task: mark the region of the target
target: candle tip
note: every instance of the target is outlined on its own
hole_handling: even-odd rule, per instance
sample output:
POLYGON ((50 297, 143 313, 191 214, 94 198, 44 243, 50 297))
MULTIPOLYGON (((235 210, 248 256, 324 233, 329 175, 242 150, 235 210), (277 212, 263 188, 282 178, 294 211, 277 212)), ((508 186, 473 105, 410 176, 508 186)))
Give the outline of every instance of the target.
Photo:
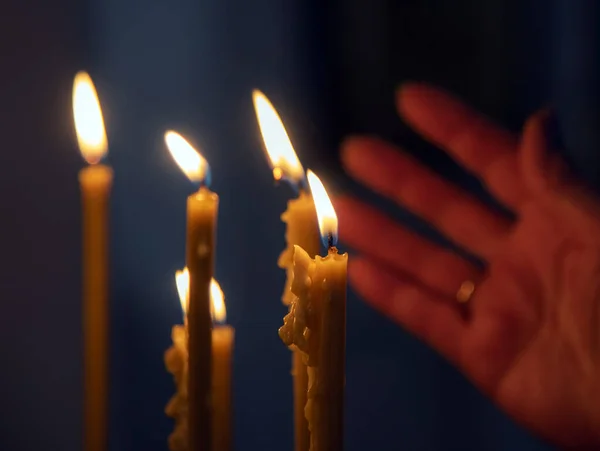
POLYGON ((87 72, 81 71, 76 74, 73 82, 72 105, 76 133, 80 151, 85 160, 90 164, 96 164, 100 162, 107 152, 108 146, 103 117, 100 104, 94 84, 91 78, 87 72))

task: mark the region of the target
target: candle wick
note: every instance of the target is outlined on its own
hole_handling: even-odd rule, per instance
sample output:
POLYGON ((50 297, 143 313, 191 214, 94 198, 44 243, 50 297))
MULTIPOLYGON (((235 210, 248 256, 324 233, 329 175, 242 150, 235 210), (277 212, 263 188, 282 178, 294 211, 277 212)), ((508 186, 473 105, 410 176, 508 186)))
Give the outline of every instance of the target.
POLYGON ((305 174, 305 176, 301 178, 301 179, 298 183, 298 189, 300 193, 309 193, 309 187, 307 179, 305 174))
POLYGON ((334 244, 333 235, 330 231, 327 236, 327 240, 328 248, 330 249, 334 247, 334 244))

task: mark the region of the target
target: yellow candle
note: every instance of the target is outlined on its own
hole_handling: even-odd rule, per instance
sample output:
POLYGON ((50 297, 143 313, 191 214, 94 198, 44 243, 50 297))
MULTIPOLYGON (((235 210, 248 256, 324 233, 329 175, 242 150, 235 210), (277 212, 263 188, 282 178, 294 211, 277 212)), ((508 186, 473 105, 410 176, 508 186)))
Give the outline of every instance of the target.
POLYGON ((232 354, 235 331, 233 327, 225 324, 226 312, 223 293, 214 278, 211 287, 211 297, 214 326, 212 332, 212 354, 213 362, 212 385, 213 427, 213 451, 230 451, 232 447, 232 414, 231 391, 231 376, 232 354))
POLYGON ((82 196, 83 276, 84 392, 84 451, 105 451, 107 446, 108 380, 109 341, 108 336, 109 321, 108 296, 108 210, 113 174, 110 168, 99 163, 107 151, 107 142, 100 105, 93 82, 87 73, 81 72, 75 76, 73 90, 73 109, 75 126, 80 150, 89 165, 80 171, 79 178, 82 196))
MULTIPOLYGON (((187 208, 186 264, 190 275, 188 321, 188 339, 189 369, 188 388, 189 406, 188 429, 189 449, 195 451, 207 451, 211 449, 212 437, 210 399, 212 365, 211 349, 210 284, 214 270, 214 259, 216 235, 216 223, 218 207, 218 196, 203 185, 198 192, 188 197, 187 208)), ((180 167, 193 182, 204 183, 208 173, 208 163, 185 139, 175 132, 170 131, 165 134, 165 141, 173 157, 180 167)))
POLYGON ((290 290, 293 276, 293 264, 294 244, 301 247, 312 256, 318 255, 320 247, 320 239, 314 203, 311 195, 302 190, 297 198, 288 200, 287 209, 281 216, 282 221, 286 224, 286 230, 285 235, 286 243, 286 247, 279 257, 278 264, 279 267, 286 270, 286 282, 282 296, 282 300, 285 305, 290 305, 293 295, 290 290))
POLYGON ((186 267, 183 271, 176 271, 176 284, 183 314, 184 325, 174 325, 171 336, 173 344, 165 353, 164 358, 167 371, 173 375, 176 388, 176 392, 165 407, 165 414, 175 420, 175 427, 168 439, 168 446, 170 451, 189 451, 188 416, 188 371, 187 316, 189 295, 189 273, 186 267))
POLYGON ((167 370, 173 375, 176 388, 176 393, 170 400, 165 409, 166 415, 175 419, 175 426, 173 432, 169 435, 168 442, 169 451, 188 451, 188 417, 187 413, 188 405, 187 387, 188 369, 187 331, 185 325, 175 325, 172 329, 172 338, 173 344, 165 353, 164 359, 167 370))
POLYGON ((308 179, 315 202, 321 235, 327 237, 329 250, 326 257, 310 257, 300 246, 295 246, 294 255, 294 276, 291 289, 294 296, 289 313, 284 319, 284 324, 280 329, 279 334, 285 344, 305 354, 307 363, 309 379, 308 400, 306 407, 306 415, 310 432, 310 451, 343 451, 343 430, 345 363, 346 294, 347 254, 340 255, 334 245, 337 232, 337 217, 321 181, 309 170, 308 179))
MULTIPOLYGON (((290 290, 293 277, 293 263, 294 245, 298 245, 304 249, 313 257, 319 253, 320 241, 314 204, 312 197, 302 186, 298 198, 289 201, 286 211, 282 214, 281 219, 286 225, 286 247, 280 256, 278 262, 279 267, 286 270, 286 280, 282 297, 283 304, 289 306, 294 296, 290 290)), ((305 176, 304 171, 282 122, 274 107, 262 92, 255 90, 253 94, 254 105, 265 147, 273 172, 275 180, 285 179, 296 187, 303 185, 305 176)), ((309 431, 304 411, 307 400, 308 375, 306 366, 301 353, 294 350, 292 354, 292 368, 294 399, 294 415, 295 451, 309 451, 309 431)))
MULTIPOLYGON (((212 407, 212 423, 213 432, 212 450, 217 451, 230 451, 232 442, 231 431, 232 414, 231 395, 231 366, 234 337, 235 332, 234 328, 225 324, 226 314, 223 294, 218 283, 213 279, 211 283, 210 295, 211 299, 211 314, 215 325, 212 331, 212 387, 211 391, 212 407)), ((174 451, 189 451, 187 439, 188 409, 187 383, 188 377, 188 351, 186 326, 175 326, 172 333, 173 345, 165 352, 165 363, 168 371, 173 374, 177 390, 176 394, 170 400, 165 410, 166 414, 175 419, 175 428, 169 439, 169 450, 174 451)), ((188 307, 188 299, 189 273, 186 269, 176 273, 177 286, 185 319, 188 307)))

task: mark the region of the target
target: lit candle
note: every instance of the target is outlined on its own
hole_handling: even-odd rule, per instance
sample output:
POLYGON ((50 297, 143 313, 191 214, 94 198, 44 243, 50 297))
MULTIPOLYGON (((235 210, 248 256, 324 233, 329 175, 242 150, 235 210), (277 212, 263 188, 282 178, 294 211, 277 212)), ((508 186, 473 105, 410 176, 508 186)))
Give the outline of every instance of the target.
MULTIPOLYGON (((213 361, 212 386, 212 403, 213 451, 229 451, 231 447, 231 425, 232 417, 231 394, 231 368, 234 337, 235 332, 234 328, 225 324, 226 312, 223 293, 218 283, 214 278, 211 282, 211 314, 214 324, 212 332, 212 357, 213 361)), ((187 406, 188 400, 186 382, 188 378, 188 355, 185 325, 178 325, 173 328, 172 335, 173 345, 165 352, 165 363, 169 372, 173 374, 177 390, 176 394, 171 398, 165 410, 167 415, 175 419, 175 428, 169 439, 169 450, 174 451, 185 451, 189 450, 186 439, 187 435, 187 406)), ((176 273, 176 281, 185 321, 188 299, 189 274, 187 268, 176 273)))
POLYGON ((210 400, 211 380, 211 345, 210 284, 213 276, 216 233, 216 223, 218 207, 218 196, 208 189, 209 169, 207 161, 182 137, 173 131, 165 133, 165 141, 174 159, 191 181, 201 184, 200 190, 187 198, 187 210, 186 265, 190 273, 188 323, 188 339, 189 367, 188 390, 189 404, 188 431, 189 449, 195 451, 211 451, 212 436, 210 400))
POLYGON ((176 284, 183 315, 183 325, 177 325, 173 326, 171 335, 173 344, 165 353, 164 359, 166 368, 173 376, 176 388, 176 392, 165 408, 165 414, 175 420, 175 427, 168 439, 168 446, 170 451, 186 451, 190 449, 188 445, 188 394, 187 390, 188 378, 188 356, 187 333, 187 320, 189 281, 189 273, 186 267, 183 271, 176 271, 176 284))
MULTIPOLYGON (((287 276, 283 293, 282 300, 285 305, 289 306, 293 297, 290 289, 293 276, 293 263, 294 245, 299 245, 313 257, 318 254, 320 245, 315 209, 312 197, 306 190, 304 170, 298 158, 280 117, 271 103, 262 92, 255 90, 253 94, 254 105, 260 129, 275 181, 286 180, 295 188, 301 187, 299 197, 289 201, 286 211, 282 214, 281 219, 286 225, 286 247, 278 259, 278 266, 286 271, 287 276)), ((304 409, 307 399, 307 369, 300 352, 292 352, 292 371, 294 391, 294 413, 295 451, 307 451, 309 447, 309 434, 304 409)))
POLYGON ((213 451, 230 451, 232 447, 231 427, 232 421, 231 386, 231 376, 232 354, 235 331, 233 327, 225 324, 226 312, 223 293, 218 283, 213 279, 211 286, 212 316, 214 326, 212 332, 212 356, 213 360, 212 385, 213 431, 213 451))
POLYGON ((304 353, 307 360, 309 379, 308 398, 306 413, 310 434, 311 451, 343 451, 343 428, 345 364, 346 292, 347 254, 339 254, 335 246, 337 238, 337 217, 324 187, 315 174, 308 170, 308 180, 315 202, 321 236, 325 239, 328 247, 328 254, 325 258, 318 256, 313 258, 300 247, 295 245, 293 270, 294 276, 291 289, 294 296, 290 312, 284 319, 284 324, 278 332, 285 344, 304 353))
POLYGON ((99 163, 105 155, 108 147, 100 105, 93 82, 87 73, 81 71, 75 76, 73 88, 73 110, 75 126, 80 151, 89 165, 79 172, 82 200, 83 272, 84 393, 84 451, 105 451, 107 446, 108 374, 108 206, 113 176, 111 168, 99 163))

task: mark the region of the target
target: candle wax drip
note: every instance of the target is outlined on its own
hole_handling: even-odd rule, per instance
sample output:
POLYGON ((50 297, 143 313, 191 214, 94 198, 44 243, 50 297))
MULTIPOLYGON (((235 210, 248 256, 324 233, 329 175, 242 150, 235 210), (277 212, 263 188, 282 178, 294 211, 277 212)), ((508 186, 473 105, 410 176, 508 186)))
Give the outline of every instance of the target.
POLYGON ((187 346, 186 342, 187 338, 187 332, 185 326, 178 325, 173 327, 172 332, 173 345, 166 351, 164 357, 166 368, 173 376, 177 392, 169 401, 165 409, 166 415, 175 419, 175 427, 173 432, 169 435, 168 442, 169 451, 188 451, 188 435, 187 431, 188 423, 188 400, 187 387, 188 363, 187 346))
POLYGON ((306 191, 301 191, 299 197, 288 202, 288 208, 281 216, 282 221, 286 224, 286 231, 285 235, 286 243, 286 247, 280 255, 278 262, 279 267, 286 270, 287 277, 282 297, 283 305, 290 305, 293 295, 290 289, 293 276, 293 265, 294 245, 299 245, 313 257, 319 253, 320 247, 320 238, 316 214, 314 204, 312 198, 306 191))
POLYGON ((338 450, 343 440, 343 386, 343 377, 339 377, 343 371, 345 351, 345 281, 347 254, 339 255, 336 247, 332 245, 326 257, 317 256, 313 259, 300 246, 294 246, 293 263, 293 279, 291 285, 291 292, 293 296, 288 314, 284 318, 284 324, 279 330, 279 336, 290 349, 301 352, 307 367, 308 381, 307 399, 305 413, 310 433, 310 451, 323 451, 338 450), (334 339, 333 349, 328 345, 334 339))

